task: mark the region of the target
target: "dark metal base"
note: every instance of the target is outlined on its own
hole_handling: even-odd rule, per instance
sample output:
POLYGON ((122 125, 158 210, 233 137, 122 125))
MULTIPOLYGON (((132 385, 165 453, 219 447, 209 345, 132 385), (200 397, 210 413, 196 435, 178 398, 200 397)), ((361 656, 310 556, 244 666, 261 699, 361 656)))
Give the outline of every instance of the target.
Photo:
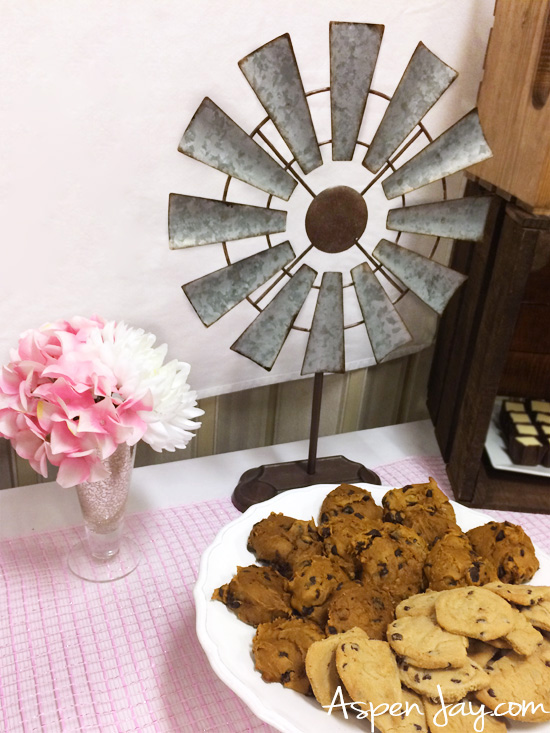
POLYGON ((341 456, 316 458, 315 473, 307 473, 307 461, 298 461, 265 465, 247 470, 241 477, 232 495, 232 502, 236 508, 242 512, 254 504, 260 503, 269 499, 286 490, 327 483, 348 483, 361 482, 381 485, 381 480, 377 474, 358 463, 341 456))

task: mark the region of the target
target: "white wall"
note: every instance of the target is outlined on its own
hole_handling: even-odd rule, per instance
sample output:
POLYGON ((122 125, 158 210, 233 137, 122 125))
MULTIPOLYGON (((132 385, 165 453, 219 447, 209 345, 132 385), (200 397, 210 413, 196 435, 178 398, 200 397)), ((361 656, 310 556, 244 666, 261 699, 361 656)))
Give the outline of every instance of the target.
MULTIPOLYGON (((475 105, 489 29, 492 23, 493 0, 270 0, 126 0, 16 0, 0 0, 0 324, 0 361, 6 361, 21 331, 49 320, 94 312, 150 330, 170 346, 170 355, 192 363, 191 382, 201 396, 298 376, 304 344, 289 342, 271 375, 228 348, 251 318, 245 302, 207 331, 181 292, 182 284, 225 264, 219 244, 185 251, 168 250, 167 205, 170 191, 221 199, 225 176, 178 153, 176 145, 203 96, 208 95, 249 132, 264 116, 264 111, 237 66, 238 59, 284 32, 290 32, 306 90, 328 86, 328 25, 331 20, 385 23, 386 29, 373 86, 390 96, 419 40, 461 74, 425 121, 435 136, 475 105)), ((359 339, 351 365, 360 367, 363 340, 359 339)))

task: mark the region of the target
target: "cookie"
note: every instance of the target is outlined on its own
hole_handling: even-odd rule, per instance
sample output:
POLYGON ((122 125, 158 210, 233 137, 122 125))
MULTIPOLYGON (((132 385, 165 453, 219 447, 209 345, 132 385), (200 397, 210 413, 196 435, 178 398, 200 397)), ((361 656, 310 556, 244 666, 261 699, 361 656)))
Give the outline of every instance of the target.
POLYGON ((477 639, 470 639, 468 649, 468 658, 477 663, 480 667, 484 668, 489 661, 498 653, 495 648, 495 647, 490 644, 477 639))
POLYGON ((423 696, 437 700, 439 699, 439 693, 438 686, 441 690, 445 703, 450 703, 460 701, 470 692, 482 689, 489 684, 489 676, 479 665, 469 659, 462 668, 454 668, 430 670, 413 666, 399 658, 398 663, 399 675, 403 684, 423 696))
POLYGON ((529 622, 532 626, 545 631, 550 631, 550 600, 544 600, 532 606, 522 608, 520 612, 529 622))
POLYGON ((412 529, 424 539, 429 546, 449 531, 459 529, 457 524, 454 510, 449 500, 439 488, 434 479, 430 477, 429 482, 424 484, 411 484, 398 489, 392 489, 385 494, 382 500, 384 511, 383 517, 385 521, 401 524, 412 529))
POLYGON ((485 560, 475 552, 468 537, 460 531, 452 530, 439 539, 429 551, 424 567, 424 571, 429 589, 440 591, 455 587, 474 586, 484 585, 497 579, 496 569, 490 560, 485 560))
POLYGON ((279 682, 285 686, 303 694, 309 694, 311 687, 306 673, 305 664, 306 655, 311 644, 324 638, 324 634, 314 622, 299 618, 281 619, 268 623, 259 625, 253 640, 252 651, 256 669, 260 672, 264 681, 269 682, 279 682))
POLYGON ((342 514, 353 515, 360 519, 365 517, 376 520, 382 520, 382 508, 375 503, 370 492, 366 490, 350 484, 342 484, 329 492, 323 501, 320 511, 320 523, 325 523, 332 517, 342 514))
POLYGON ((478 700, 493 711, 499 706, 499 712, 510 719, 531 722, 550 721, 550 643, 546 639, 531 656, 524 657, 512 652, 489 664, 486 669, 489 675, 489 683, 486 688, 476 693, 478 700))
POLYGON ((347 576, 329 557, 317 555, 302 561, 295 568, 293 578, 288 584, 288 589, 290 593, 290 605, 301 615, 309 618, 317 623, 322 627, 326 623, 328 612, 328 604, 335 590, 344 582, 348 580, 347 576))
POLYGON ((490 590, 511 603, 521 606, 531 606, 544 600, 550 600, 550 587, 545 586, 523 585, 508 584, 496 581, 489 583, 484 586, 487 590, 490 590))
POLYGON ((405 599, 398 604, 395 610, 396 619, 405 616, 435 616, 435 602, 439 593, 431 590, 426 590, 426 592, 411 596, 405 599))
POLYGON ((360 537, 379 530, 382 526, 382 522, 368 517, 359 517, 354 514, 342 513, 331 517, 319 527, 319 532, 324 542, 325 554, 333 559, 337 560, 348 575, 353 580, 361 569, 356 560, 356 546, 360 537))
POLYGON ((516 584, 528 582, 539 568, 539 563, 532 542, 521 526, 512 524, 508 522, 491 522, 469 530, 467 534, 476 552, 483 557, 491 560, 497 569, 498 580, 505 583, 516 584))
POLYGON ((336 649, 344 642, 359 639, 368 639, 368 635, 361 629, 355 628, 314 642, 309 648, 306 655, 306 671, 314 696, 322 706, 330 706, 337 691, 338 686, 342 685, 336 666, 336 649))
POLYGON ((406 662, 415 666, 430 669, 458 668, 466 665, 467 657, 468 639, 464 636, 447 632, 439 626, 432 616, 405 616, 395 620, 389 625, 387 631, 387 639, 394 652, 406 662))
MULTIPOLYGON (((401 685, 396 660, 388 643, 383 641, 354 639, 340 644, 336 651, 336 662, 338 674, 351 698, 355 702, 371 703, 374 708, 380 705, 391 705, 402 702, 401 685)), ((376 725, 379 725, 380 718, 376 717, 376 725)))
POLYGON ((356 546, 357 560, 360 565, 364 584, 386 589, 395 604, 408 597, 419 593, 424 586, 423 568, 428 550, 425 541, 410 528, 386 523, 379 530, 374 529, 360 538, 356 546))
POLYGON ((247 567, 238 567, 236 574, 230 582, 222 586, 214 591, 212 598, 220 601, 236 614, 241 621, 253 626, 272 621, 278 618, 289 618, 293 613, 290 604, 290 596, 285 578, 271 568, 252 565, 247 567))
POLYGON ((323 554, 323 548, 322 543, 313 520, 308 521, 296 519, 272 512, 271 514, 254 525, 248 538, 247 549, 255 555, 258 561, 273 565, 283 575, 290 577, 292 573, 293 556, 300 555, 302 560, 304 552, 315 554, 323 554))
POLYGON ((517 611, 506 601, 490 591, 475 587, 470 588, 466 587, 441 592, 435 604, 437 621, 445 629, 450 632, 487 641, 505 636, 514 629, 517 611))
POLYGON ((481 705, 469 700, 464 700, 464 705, 460 707, 456 706, 444 710, 441 704, 436 703, 428 699, 424 699, 424 709, 430 731, 444 731, 444 733, 477 733, 481 730, 485 733, 506 733, 507 729, 505 723, 489 714, 481 705), (481 725, 481 719, 483 723, 483 729, 481 725))
POLYGON ((348 581, 340 589, 335 591, 328 607, 328 615, 325 628, 327 634, 338 634, 354 627, 358 627, 364 630, 371 639, 385 640, 386 630, 394 617, 393 604, 390 596, 384 589, 368 586, 356 581, 348 581))
POLYGON ((525 616, 516 610, 516 618, 513 630, 504 637, 504 640, 509 643, 512 649, 517 653, 521 655, 527 656, 533 653, 542 642, 543 638, 541 633, 536 629, 532 625, 525 616))

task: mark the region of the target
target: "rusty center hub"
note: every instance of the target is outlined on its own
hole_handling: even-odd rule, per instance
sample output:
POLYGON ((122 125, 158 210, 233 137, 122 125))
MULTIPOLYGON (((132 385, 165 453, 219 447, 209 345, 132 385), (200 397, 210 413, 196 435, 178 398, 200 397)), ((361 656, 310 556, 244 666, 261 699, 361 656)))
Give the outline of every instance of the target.
POLYGON ((339 253, 352 247, 365 230, 368 218, 367 206, 362 196, 355 190, 346 186, 337 186, 326 189, 316 196, 310 205, 306 214, 305 225, 310 242, 319 250, 329 253, 339 253))

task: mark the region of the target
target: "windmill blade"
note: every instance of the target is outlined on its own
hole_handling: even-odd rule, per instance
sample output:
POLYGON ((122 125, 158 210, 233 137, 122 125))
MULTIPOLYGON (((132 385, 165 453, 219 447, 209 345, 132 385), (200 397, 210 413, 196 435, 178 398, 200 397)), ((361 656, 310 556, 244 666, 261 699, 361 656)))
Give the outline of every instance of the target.
POLYGON ((457 76, 457 72, 444 63, 427 48, 423 43, 419 43, 408 64, 373 139, 363 162, 369 171, 376 173, 392 155, 429 110, 445 91, 457 76))
POLYGON ((389 210, 386 225, 388 229, 406 232, 431 235, 459 240, 476 241, 482 241, 492 197, 467 197, 460 199, 418 205, 389 210))
POLYGON ((352 160, 362 121, 373 74, 377 60, 384 29, 384 25, 342 22, 330 22, 330 75, 332 138, 332 158, 336 161, 347 161, 352 160))
POLYGON ((351 273, 356 293, 375 358, 378 363, 397 348, 411 342, 412 337, 389 297, 367 263, 362 263, 352 269, 351 273))
POLYGON ((209 326, 262 285, 266 282, 282 268, 294 259, 295 255, 289 241, 262 251, 197 279, 182 286, 182 289, 205 326, 209 326))
POLYGON ((373 252, 373 256, 397 277, 405 285, 423 301, 439 314, 442 313, 451 297, 466 278, 465 276, 451 269, 433 261, 419 254, 382 238, 373 252))
POLYGON ((381 183, 388 200, 402 195, 491 157, 492 153, 485 139, 480 123, 477 109, 474 109, 436 139, 381 183))
POLYGON ((284 34, 254 51, 239 62, 240 68, 303 171, 307 174, 322 164, 322 159, 303 85, 289 35, 284 34))
POLYGON ((299 269, 266 307, 235 342, 231 349, 250 359, 267 370, 271 369, 286 339, 291 328, 311 289, 317 274, 313 269, 306 265, 302 265, 299 269))
POLYGON ((285 231, 286 225, 286 212, 254 206, 171 193, 169 199, 169 231, 170 249, 175 249, 246 238, 285 231))
POLYGON ((285 200, 289 199, 297 183, 276 161, 209 98, 205 98, 194 115, 181 140, 177 150, 220 171, 285 200))
POLYGON ((303 375, 321 372, 345 372, 344 345, 344 324, 342 278, 341 272, 325 272, 323 276, 311 328, 301 373, 303 375))

